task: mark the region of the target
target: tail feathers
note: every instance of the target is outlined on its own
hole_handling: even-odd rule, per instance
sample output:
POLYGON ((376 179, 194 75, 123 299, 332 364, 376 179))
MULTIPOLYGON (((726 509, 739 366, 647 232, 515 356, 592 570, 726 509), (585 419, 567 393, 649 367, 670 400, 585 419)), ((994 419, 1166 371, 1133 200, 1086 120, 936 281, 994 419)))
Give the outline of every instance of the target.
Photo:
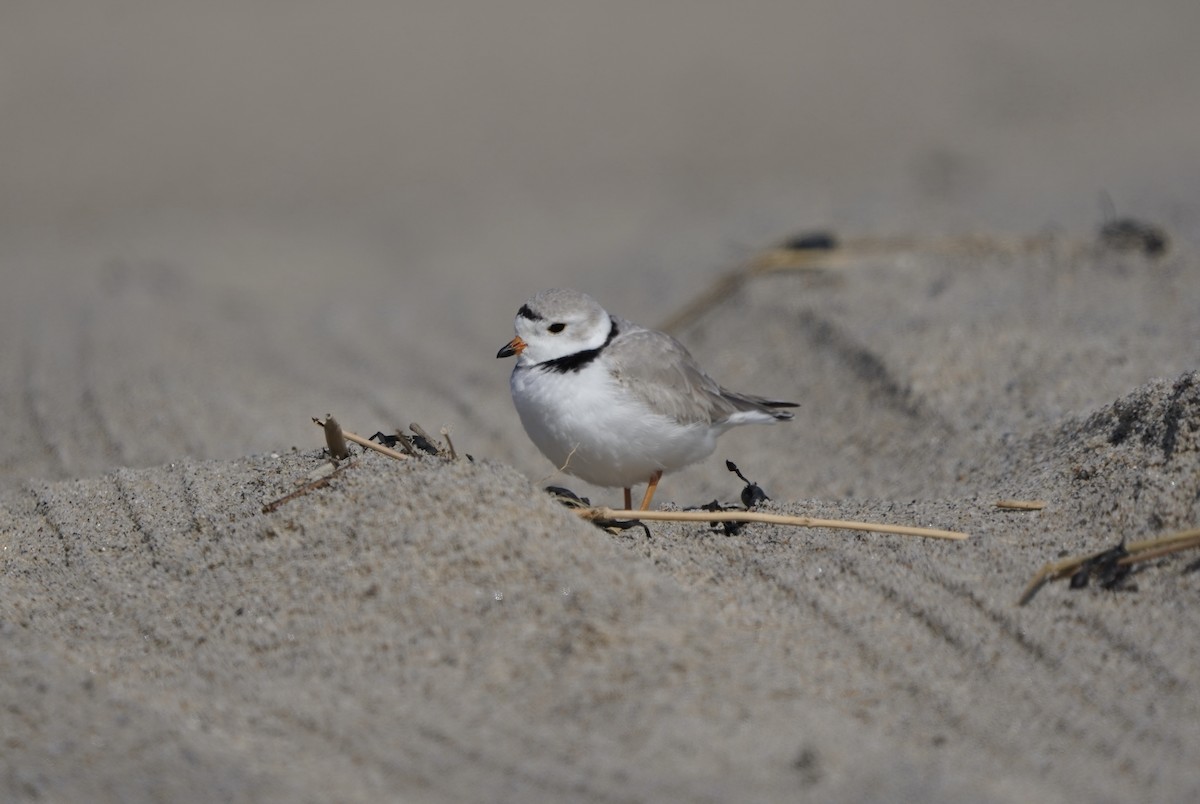
MULTIPOLYGON (((788 402, 784 401, 775 401, 769 400, 762 403, 765 408, 771 409, 789 407, 800 407, 799 403, 788 402)), ((771 410, 768 411, 777 421, 787 421, 793 419, 793 413, 789 411, 771 410)))
POLYGON ((778 408, 799 407, 799 403, 784 401, 772 400, 762 397, 733 393, 726 391, 724 397, 743 413, 757 413, 765 415, 776 421, 785 421, 793 419, 793 412, 778 410, 778 408))

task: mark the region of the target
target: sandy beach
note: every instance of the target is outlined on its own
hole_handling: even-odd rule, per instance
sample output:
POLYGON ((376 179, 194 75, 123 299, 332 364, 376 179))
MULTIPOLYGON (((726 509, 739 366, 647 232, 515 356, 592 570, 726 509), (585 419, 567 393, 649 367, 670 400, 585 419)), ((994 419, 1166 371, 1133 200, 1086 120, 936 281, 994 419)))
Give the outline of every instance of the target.
POLYGON ((1114 587, 1048 582, 1023 606, 1017 600, 1042 565, 1200 526, 1200 72, 1194 4, 1017 3, 788 4, 433 5, 213 4, 185 9, 135 1, 14 5, 0 26, 0 277, 0 400, 0 799, 8 801, 1190 801, 1200 797, 1200 552, 1141 561, 1114 587), (729 459, 768 493, 770 513, 965 531, 966 541, 760 524, 725 529, 670 521, 609 532, 584 521, 541 490, 554 483, 614 507, 621 495, 557 473, 524 435, 508 394, 510 363, 494 359, 523 300, 546 286, 578 287, 623 317, 670 329, 725 386, 800 401, 794 422, 729 432, 710 460, 664 478, 655 503, 669 510, 737 500, 743 484, 724 468, 729 459), (354 432, 448 429, 459 456, 394 460, 358 450, 329 483, 263 512, 327 462, 314 417, 331 413, 354 432), (832 233, 833 248, 788 248, 789 238, 832 233), (1045 503, 1034 511, 997 507, 1002 499, 1045 503))

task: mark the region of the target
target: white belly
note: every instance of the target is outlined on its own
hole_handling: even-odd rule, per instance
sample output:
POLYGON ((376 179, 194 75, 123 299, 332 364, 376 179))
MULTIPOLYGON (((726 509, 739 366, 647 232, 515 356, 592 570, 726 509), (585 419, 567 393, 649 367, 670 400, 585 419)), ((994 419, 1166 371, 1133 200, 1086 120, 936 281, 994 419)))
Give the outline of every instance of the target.
POLYGON ((514 403, 524 427, 531 440, 556 467, 593 484, 609 487, 630 487, 647 482, 655 472, 675 470, 712 454, 720 429, 701 424, 682 425, 669 417, 654 413, 614 383, 603 367, 594 363, 577 372, 559 373, 532 369, 515 369, 510 380, 514 403))

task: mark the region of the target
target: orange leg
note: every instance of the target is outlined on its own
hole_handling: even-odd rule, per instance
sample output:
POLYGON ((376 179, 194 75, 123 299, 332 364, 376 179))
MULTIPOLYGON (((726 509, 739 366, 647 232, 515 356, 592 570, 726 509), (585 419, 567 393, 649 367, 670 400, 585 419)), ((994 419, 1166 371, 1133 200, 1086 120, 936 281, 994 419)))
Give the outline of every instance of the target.
POLYGON ((639 510, 648 510, 652 499, 655 493, 658 484, 662 476, 662 471, 660 470, 655 472, 653 476, 649 479, 647 489, 639 510))
POLYGON ((632 505, 631 488, 624 488, 624 510, 630 510, 632 505))

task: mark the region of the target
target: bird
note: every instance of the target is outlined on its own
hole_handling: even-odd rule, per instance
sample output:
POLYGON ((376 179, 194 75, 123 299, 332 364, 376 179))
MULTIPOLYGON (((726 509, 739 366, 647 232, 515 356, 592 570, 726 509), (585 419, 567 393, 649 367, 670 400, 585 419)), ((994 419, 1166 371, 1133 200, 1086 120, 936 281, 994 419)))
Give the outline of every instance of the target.
POLYGON ((741 424, 772 424, 793 419, 793 413, 783 410, 800 404, 731 391, 709 376, 680 342, 668 334, 641 326, 608 313, 594 298, 580 291, 555 288, 541 291, 520 306, 514 320, 515 337, 498 351, 496 358, 518 358, 510 376, 511 396, 524 429, 535 445, 560 470, 598 486, 623 489, 625 510, 631 510, 633 486, 648 484, 640 508, 647 511, 663 474, 700 461, 713 452, 720 434, 741 424))

